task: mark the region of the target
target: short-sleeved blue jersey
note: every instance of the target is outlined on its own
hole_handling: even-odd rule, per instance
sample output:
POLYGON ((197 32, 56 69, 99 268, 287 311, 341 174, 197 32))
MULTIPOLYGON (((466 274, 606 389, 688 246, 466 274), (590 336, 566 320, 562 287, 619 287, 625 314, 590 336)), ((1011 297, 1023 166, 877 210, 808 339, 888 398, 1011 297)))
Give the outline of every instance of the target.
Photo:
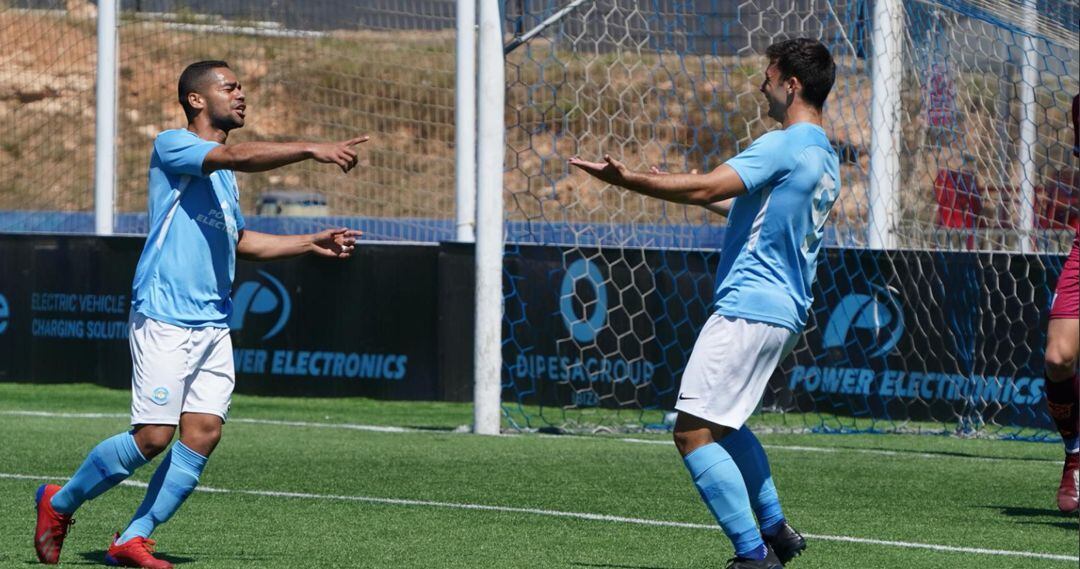
POLYGON ((740 175, 748 193, 737 198, 731 211, 716 279, 715 310, 720 315, 774 324, 799 333, 804 328, 812 300, 812 287, 824 232, 824 224, 839 193, 839 160, 821 126, 803 122, 761 136, 744 151, 726 162, 740 175))
POLYGON ((203 172, 204 157, 219 143, 204 140, 188 130, 177 129, 161 132, 155 140, 149 168, 148 205, 150 231, 138 264, 133 285, 133 309, 146 316, 179 326, 227 328, 231 309, 231 290, 235 269, 236 247, 244 222, 239 206, 236 179, 233 171, 217 170, 206 176, 203 172))

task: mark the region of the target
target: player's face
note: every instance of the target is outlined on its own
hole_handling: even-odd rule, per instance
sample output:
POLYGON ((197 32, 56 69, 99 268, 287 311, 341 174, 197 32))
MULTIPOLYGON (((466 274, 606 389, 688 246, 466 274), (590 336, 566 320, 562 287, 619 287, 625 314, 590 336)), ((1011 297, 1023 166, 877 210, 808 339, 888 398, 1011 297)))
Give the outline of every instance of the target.
POLYGON ((768 105, 768 116, 781 123, 785 122, 787 110, 791 103, 794 95, 791 89, 790 81, 782 81, 780 72, 775 64, 770 64, 765 71, 765 79, 760 89, 767 99, 768 105))
POLYGON ((235 74, 229 68, 217 68, 212 71, 213 80, 209 82, 202 94, 206 102, 206 110, 213 126, 222 130, 227 131, 244 126, 246 111, 245 97, 242 88, 235 74))

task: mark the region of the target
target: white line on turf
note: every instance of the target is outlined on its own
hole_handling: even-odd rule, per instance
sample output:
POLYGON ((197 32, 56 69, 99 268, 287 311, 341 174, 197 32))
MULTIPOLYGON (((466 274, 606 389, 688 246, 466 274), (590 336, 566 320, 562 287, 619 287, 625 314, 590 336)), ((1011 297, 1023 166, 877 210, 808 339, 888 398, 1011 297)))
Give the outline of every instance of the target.
POLYGON ((73 413, 17 410, 2 410, 0 415, 36 417, 57 418, 85 418, 89 419, 114 418, 126 418, 131 416, 129 414, 109 413, 73 413))
MULTIPOLYGON (((796 452, 835 453, 840 452, 904 458, 920 458, 936 460, 945 459, 955 459, 988 462, 1014 462, 1061 465, 1061 460, 1031 459, 976 456, 953 454, 942 454, 843 447, 826 447, 769 444, 763 445, 766 449, 796 452)), ((229 419, 230 423, 295 427, 340 429, 370 432, 393 433, 457 434, 465 431, 418 429, 404 427, 371 425, 348 423, 313 422, 240 418, 229 419)), ((126 419, 130 415, 118 413, 75 413, 11 410, 0 410, 0 415, 55 418, 96 419, 126 419)), ((672 446, 671 441, 666 439, 618 438, 619 442, 672 446)), ((540 435, 546 438, 590 438, 596 440, 604 440, 598 437, 582 437, 571 435, 540 435)))
MULTIPOLYGON (((1061 461, 1057 460, 1035 459, 1021 459, 1005 457, 991 457, 964 455, 925 453, 902 451, 894 451, 875 449, 867 449, 844 447, 821 447, 790 445, 763 444, 764 449, 775 450, 824 453, 837 453, 844 452, 906 458, 910 457, 932 459, 952 458, 966 460, 990 462, 1023 462, 1061 465, 1061 461)), ((622 438, 621 441, 631 443, 672 445, 669 441, 646 439, 622 438)))
POLYGON ((396 433, 423 432, 422 430, 403 427, 370 425, 343 423, 326 423, 295 421, 237 418, 239 419, 229 419, 229 423, 238 423, 268 425, 299 427, 324 428, 333 428, 371 432, 396 433))
MULTIPOLYGON (((719 530, 718 525, 679 522, 556 510, 408 499, 386 498, 363 496, 216 488, 200 486, 195 489, 200 492, 247 495, 265 497, 316 500, 346 501, 399 506, 412 506, 522 514, 649 526, 710 530, 719 530)), ((813 534, 803 534, 808 538, 826 541, 834 541, 946 552, 1070 561, 1077 561, 1080 557, 1036 552, 963 547, 854 537, 813 534)), ((0 473, 0 479, 32 480, 37 481, 57 481, 65 478, 5 473, 0 473)), ((122 485, 144 488, 148 485, 142 482, 126 481, 122 485)))
MULTIPOLYGON (((230 423, 242 423, 297 427, 330 428, 375 432, 395 433, 418 432, 428 432, 427 430, 413 429, 403 427, 370 425, 343 423, 326 423, 295 421, 235 418, 234 418, 229 420, 230 423)), ((73 413, 13 410, 2 410, 0 415, 58 418, 97 419, 106 418, 110 419, 121 418, 129 418, 130 414, 110 413, 73 413)))

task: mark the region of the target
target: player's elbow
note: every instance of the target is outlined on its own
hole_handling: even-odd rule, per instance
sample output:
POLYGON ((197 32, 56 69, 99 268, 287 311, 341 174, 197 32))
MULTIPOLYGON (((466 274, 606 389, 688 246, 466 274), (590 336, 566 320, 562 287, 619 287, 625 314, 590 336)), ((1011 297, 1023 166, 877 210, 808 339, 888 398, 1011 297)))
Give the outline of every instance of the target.
POLYGON ((687 195, 688 205, 705 206, 725 199, 722 194, 719 188, 711 186, 707 186, 696 190, 687 195))
POLYGON ((257 248, 253 246, 253 239, 248 231, 241 231, 236 246, 236 254, 238 258, 249 260, 255 260, 258 256, 258 252, 257 248))
POLYGON ((734 197, 741 189, 741 181, 730 168, 723 166, 699 177, 699 186, 689 193, 688 197, 692 205, 705 206, 734 197))
POLYGON ((247 261, 257 261, 261 260, 261 259, 258 253, 245 248, 238 247, 237 248, 237 258, 247 261))
POLYGON ((273 256, 270 245, 263 234, 258 233, 242 229, 236 248, 237 257, 247 261, 263 261, 272 260, 273 256))

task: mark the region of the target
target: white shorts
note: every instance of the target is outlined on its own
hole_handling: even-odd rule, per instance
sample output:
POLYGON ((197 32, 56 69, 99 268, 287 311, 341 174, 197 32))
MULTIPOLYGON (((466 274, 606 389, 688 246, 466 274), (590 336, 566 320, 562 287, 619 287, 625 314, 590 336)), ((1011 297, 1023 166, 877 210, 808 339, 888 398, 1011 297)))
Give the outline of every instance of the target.
POLYGON ((235 383, 232 346, 228 328, 191 328, 176 326, 132 312, 129 319, 129 342, 133 363, 131 425, 147 424, 178 425, 181 413, 191 412, 217 415, 224 421, 227 416, 235 383))
POLYGON ((776 366, 794 347, 798 335, 783 327, 713 314, 709 318, 697 339, 684 372, 675 409, 719 425, 739 429, 754 411, 776 366))

